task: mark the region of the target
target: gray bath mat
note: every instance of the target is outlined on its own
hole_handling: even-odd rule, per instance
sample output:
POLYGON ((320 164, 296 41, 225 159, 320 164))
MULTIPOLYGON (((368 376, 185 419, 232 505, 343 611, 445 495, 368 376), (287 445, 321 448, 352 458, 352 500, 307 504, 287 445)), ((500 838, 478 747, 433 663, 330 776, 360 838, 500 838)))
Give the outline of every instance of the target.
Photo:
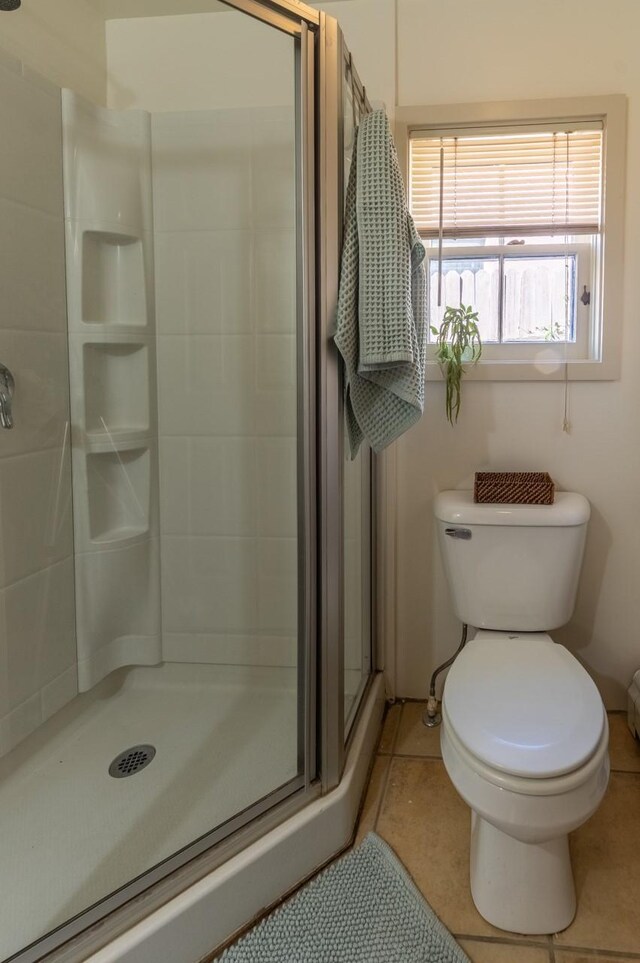
POLYGON ((270 915, 219 957, 220 963, 469 963, 468 958, 425 901, 404 868, 384 841, 370 832, 359 847, 335 863, 304 887, 289 901, 270 915))

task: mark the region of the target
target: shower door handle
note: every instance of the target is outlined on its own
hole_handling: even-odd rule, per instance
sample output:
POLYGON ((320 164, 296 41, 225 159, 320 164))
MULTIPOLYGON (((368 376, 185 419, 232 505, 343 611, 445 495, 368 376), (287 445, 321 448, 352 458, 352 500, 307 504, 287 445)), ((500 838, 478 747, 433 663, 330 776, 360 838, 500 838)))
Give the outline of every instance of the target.
POLYGON ((14 425, 12 411, 12 401, 15 388, 15 381, 11 372, 6 366, 0 363, 0 427, 4 429, 12 429, 14 425))

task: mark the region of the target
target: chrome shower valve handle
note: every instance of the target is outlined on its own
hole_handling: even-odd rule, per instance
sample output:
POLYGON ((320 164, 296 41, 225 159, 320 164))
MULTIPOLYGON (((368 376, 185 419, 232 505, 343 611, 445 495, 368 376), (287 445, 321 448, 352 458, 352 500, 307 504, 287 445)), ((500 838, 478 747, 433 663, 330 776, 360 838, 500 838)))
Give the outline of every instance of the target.
POLYGON ((12 411, 12 401, 15 388, 15 381, 11 372, 6 366, 0 363, 0 427, 4 429, 12 429, 14 425, 12 411))

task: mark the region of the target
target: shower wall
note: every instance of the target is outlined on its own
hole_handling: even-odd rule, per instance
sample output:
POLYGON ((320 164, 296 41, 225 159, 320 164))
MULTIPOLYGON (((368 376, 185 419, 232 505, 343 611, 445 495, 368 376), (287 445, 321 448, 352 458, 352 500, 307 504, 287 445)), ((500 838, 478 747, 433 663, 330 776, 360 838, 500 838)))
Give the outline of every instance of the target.
POLYGON ((265 665, 295 665, 297 641, 295 239, 294 117, 292 107, 153 113, 153 179, 159 372, 163 634, 163 653, 166 660, 265 665))
POLYGON ((0 361, 11 369, 16 380, 13 430, 0 430, 0 755, 11 749, 77 693, 77 681, 74 624, 73 553, 69 443, 69 380, 67 355, 62 178, 60 91, 17 61, 0 54, 0 251, 0 287, 2 306, 0 361))
MULTIPOLYGON (((271 62, 278 66, 255 90, 264 107, 143 112, 105 110, 65 90, 66 204, 63 195, 61 90, 9 56, 0 53, 0 126, 3 131, 0 190, 1 284, 4 311, 1 360, 16 376, 15 430, 0 432, 0 755, 7 752, 79 692, 90 688, 117 666, 170 660, 289 666, 297 662, 297 537, 294 111, 291 99, 293 60, 287 39, 276 34, 271 62), (68 346, 73 369, 74 479, 76 524, 75 593, 71 482, 68 346), (164 635, 160 623, 160 545, 162 541, 164 635), (65 293, 65 212, 67 245, 65 293)), ((219 45, 236 31, 235 14, 209 18, 219 45)), ((250 99, 250 89, 226 81, 232 100, 250 99)), ((183 18, 161 18, 163 44, 183 18)), ((163 62, 161 48, 148 45, 149 70, 163 62)), ((183 71, 181 90, 185 96, 194 78, 183 71)), ((219 102, 221 83, 211 84, 219 102)))
POLYGON ((68 292, 73 421, 78 653, 80 690, 85 691, 118 666, 166 661, 292 666, 297 662, 297 616, 295 134, 293 106, 153 113, 142 110, 104 110, 65 90, 63 96, 68 292))
POLYGON ((107 27, 109 102, 112 107, 141 107, 151 112, 157 320, 163 624, 163 655, 166 660, 285 666, 296 664, 297 618, 295 138, 293 92, 294 63, 289 39, 240 14, 231 12, 109 21, 107 27))

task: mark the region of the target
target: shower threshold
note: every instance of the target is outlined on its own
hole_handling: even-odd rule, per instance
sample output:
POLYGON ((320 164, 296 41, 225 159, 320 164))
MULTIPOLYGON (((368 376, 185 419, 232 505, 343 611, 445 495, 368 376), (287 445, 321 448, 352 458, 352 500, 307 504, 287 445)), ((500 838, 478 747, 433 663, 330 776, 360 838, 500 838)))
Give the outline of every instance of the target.
POLYGON ((0 836, 3 840, 3 857, 0 870, 5 897, 0 903, 0 960, 5 959, 296 776, 297 688, 296 669, 167 663, 156 667, 138 667, 120 670, 72 702, 0 762, 0 836), (118 754, 136 745, 154 746, 157 753, 150 764, 125 779, 113 779, 108 768, 118 754))

